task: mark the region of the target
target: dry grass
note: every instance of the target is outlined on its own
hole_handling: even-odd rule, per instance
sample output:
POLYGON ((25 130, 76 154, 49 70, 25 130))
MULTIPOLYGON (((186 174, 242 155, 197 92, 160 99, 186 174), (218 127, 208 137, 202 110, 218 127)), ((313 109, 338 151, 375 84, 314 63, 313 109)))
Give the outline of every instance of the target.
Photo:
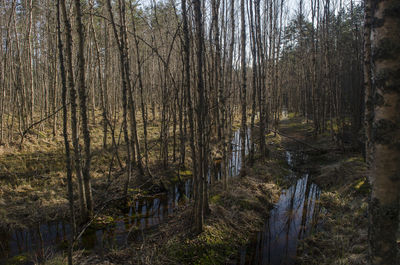
MULTIPOLYGON (((258 160, 247 172, 247 177, 232 179, 226 192, 218 182, 210 194, 210 214, 205 221, 204 232, 196 236, 192 234, 192 205, 182 206, 164 223, 155 230, 147 232, 142 242, 131 237, 131 244, 127 249, 111 250, 105 257, 78 251, 74 253, 74 259, 76 264, 225 264, 235 259, 238 247, 244 244, 262 224, 266 217, 272 204, 278 198, 279 188, 275 183, 281 184, 281 177, 287 174, 282 145, 291 150, 301 148, 308 154, 307 167, 315 167, 321 174, 314 179, 323 189, 320 202, 326 210, 322 217, 322 228, 301 243, 298 263, 303 264, 365 264, 366 240, 366 195, 369 191, 364 176, 364 165, 357 154, 344 156, 338 151, 322 154, 311 150, 282 137, 271 135, 266 136, 273 157, 267 161, 258 160)), ((16 146, 0 147, 0 228, 12 229, 32 224, 42 220, 49 220, 66 217, 66 188, 61 135, 52 138, 51 131, 29 134, 21 151, 16 146)), ((102 127, 92 125, 93 154, 92 173, 94 194, 98 202, 106 183, 112 150, 101 149, 102 135, 102 127)), ((293 117, 281 124, 281 130, 285 133, 327 150, 334 150, 329 137, 311 138, 311 126, 302 122, 299 118, 293 117)), ((175 166, 171 166, 171 172, 163 172, 158 163, 158 147, 159 128, 156 123, 149 123, 149 137, 151 172, 165 181, 174 177, 175 166)), ((116 179, 110 190, 110 194, 119 194, 122 189, 124 176, 116 179)), ((54 255, 45 264, 65 264, 66 260, 62 255, 54 255)), ((121 175, 119 167, 114 163, 112 172, 114 176, 121 175)), ((143 138, 143 132, 139 130, 139 137, 143 138)), ((124 151, 121 147, 120 154, 124 157, 124 151)))
MULTIPOLYGON (((65 218, 67 203, 67 194, 65 164, 64 143, 60 128, 56 136, 53 136, 51 126, 45 122, 40 130, 35 127, 26 135, 22 146, 19 146, 19 139, 14 143, 0 146, 0 229, 10 230, 30 226, 36 223, 57 219, 65 218)), ((123 173, 115 157, 111 165, 114 149, 110 147, 112 142, 111 134, 109 131, 107 140, 109 148, 102 148, 103 133, 101 112, 96 111, 96 125, 90 124, 92 153, 91 174, 93 191, 97 202, 108 198, 100 198, 96 199, 96 195, 103 196, 102 191, 107 185, 107 180, 111 166, 111 178, 113 182, 109 194, 117 194, 122 191, 124 176, 120 177, 123 173)), ((151 172, 156 177, 163 176, 163 170, 159 165, 159 146, 158 141, 160 125, 155 122, 150 122, 148 126, 148 136, 150 151, 149 156, 151 172)), ((137 114, 139 139, 143 140, 143 128, 140 113, 137 114)), ((126 155, 125 148, 122 144, 119 148, 119 154, 123 167, 126 155)), ((115 135, 118 142, 121 123, 117 121, 115 135)), ((136 187, 141 180, 135 178, 132 187, 136 187)), ((171 171, 174 171, 175 166, 171 160, 171 171)), ((77 191, 76 180, 73 185, 77 191)), ((172 147, 169 151, 172 158, 172 147)), ((77 192, 74 198, 77 199, 77 192)))
MULTIPOLYGON (((35 224, 63 218, 68 213, 67 206, 67 194, 63 140, 59 130, 57 135, 53 137, 51 128, 45 124, 41 130, 34 128, 26 136, 22 146, 19 146, 19 140, 6 146, 0 146, 0 228, 7 231, 16 229, 29 227, 35 224)), ((231 190, 224 195, 211 196, 211 205, 212 213, 206 221, 205 232, 211 235, 225 227, 225 221, 229 218, 237 221, 226 221, 237 226, 233 229, 238 229, 246 223, 241 223, 237 220, 245 220, 250 228, 254 223, 260 222, 261 218, 253 218, 259 213, 254 211, 254 207, 259 210, 269 204, 269 199, 258 192, 252 192, 246 193, 243 184, 236 186, 237 194, 233 194, 231 190), (220 205, 221 201, 230 201, 235 203, 230 206, 235 211, 246 210, 232 218, 232 212, 226 210, 220 205), (226 214, 227 218, 222 218, 218 228, 209 225, 222 216, 226 214), (259 196, 248 199, 248 195, 255 196, 259 196)), ((106 186, 113 148, 102 149, 102 137, 101 114, 96 112, 96 125, 90 125, 92 144, 92 166, 91 171, 93 192, 96 203, 106 200, 103 191, 106 186)), ((159 125, 156 121, 148 123, 148 137, 150 152, 150 168, 153 175, 158 179, 162 179, 164 184, 175 180, 177 168, 170 158, 170 172, 165 172, 159 165, 159 125)), ((121 193, 125 178, 115 159, 111 171, 111 177, 114 181, 108 193, 114 196, 121 193)), ((109 264, 102 258, 91 256, 78 252, 74 258, 78 264, 109 264)), ((177 213, 182 216, 176 223, 177 228, 170 231, 183 228, 181 222, 187 220, 190 227, 190 206, 177 213)), ((274 186, 265 186, 261 183, 255 184, 249 176, 246 185, 255 190, 265 191, 272 190, 274 186)), ((65 257, 54 254, 45 264, 65 264, 65 257)), ((143 140, 142 122, 139 112, 138 117, 139 138, 143 140)), ((118 151, 123 163, 125 151, 122 145, 118 151)), ((119 260, 124 254, 111 252, 110 257, 117 255, 119 260)), ((118 140, 120 123, 116 125, 116 140, 118 140)), ((198 241, 193 241, 191 245, 201 242, 210 237, 206 236, 198 241)), ((169 224, 161 225, 160 233, 166 230, 169 224)), ((152 255, 143 250, 145 259, 149 259, 152 255)), ((135 179, 138 181, 132 183, 132 188, 137 187, 141 180, 135 179)), ((232 237, 231 231, 236 231, 231 229, 222 232, 232 237)), ((169 157, 172 158, 171 138, 170 140, 169 157)), ((190 171, 186 170, 180 173, 185 177, 190 171)), ((187 154, 188 164, 190 164, 190 150, 187 154)), ((111 144, 111 134, 108 133, 108 143, 111 144)), ((75 191, 78 190, 75 180, 74 185, 75 191)), ((217 188, 214 192, 220 192, 221 188, 217 188)), ((74 197, 77 201, 77 192, 74 197)), ((172 139, 172 131, 169 134, 172 139)), ((135 195, 139 192, 135 189, 135 195)), ((137 260, 143 259, 137 256, 137 260)), ((238 184, 234 181, 232 185, 238 184)), ((233 244, 228 244, 230 248, 233 244)))
POLYGON ((243 178, 234 178, 230 180, 228 190, 224 191, 220 182, 213 187, 210 196, 210 213, 205 220, 204 231, 199 235, 192 235, 192 205, 181 206, 169 219, 166 223, 161 224, 156 230, 146 232, 143 241, 136 241, 133 236, 131 246, 125 249, 112 251, 104 258, 111 263, 96 263, 97 261, 106 262, 94 254, 83 258, 77 262, 81 264, 199 264, 225 264, 236 257, 238 248, 244 244, 262 225, 274 201, 278 200, 279 188, 272 181, 271 171, 266 170, 263 175, 256 173, 254 169, 248 169, 248 175, 243 178))
POLYGON ((367 198, 369 191, 369 187, 365 172, 366 168, 360 153, 344 153, 335 146, 329 135, 313 136, 311 126, 294 117, 283 123, 282 131, 323 150, 323 152, 319 152, 301 144, 294 144, 287 140, 284 146, 302 150, 307 155, 307 161, 304 166, 313 172, 312 179, 322 190, 319 202, 324 209, 320 217, 321 225, 318 230, 307 238, 301 241, 298 251, 297 264, 312 265, 354 265, 367 264, 367 198))

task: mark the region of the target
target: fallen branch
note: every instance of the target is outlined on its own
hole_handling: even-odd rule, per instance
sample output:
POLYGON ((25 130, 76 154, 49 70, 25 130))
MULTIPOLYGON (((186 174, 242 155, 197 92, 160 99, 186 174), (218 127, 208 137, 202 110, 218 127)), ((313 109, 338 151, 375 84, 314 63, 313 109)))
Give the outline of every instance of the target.
MULTIPOLYGON (((49 115, 36 122, 33 123, 21 133, 21 139, 20 146, 22 146, 23 141, 26 134, 35 126, 52 117, 62 110, 64 108, 62 107, 61 107, 49 115)), ((69 102, 67 105, 70 104, 69 102)))

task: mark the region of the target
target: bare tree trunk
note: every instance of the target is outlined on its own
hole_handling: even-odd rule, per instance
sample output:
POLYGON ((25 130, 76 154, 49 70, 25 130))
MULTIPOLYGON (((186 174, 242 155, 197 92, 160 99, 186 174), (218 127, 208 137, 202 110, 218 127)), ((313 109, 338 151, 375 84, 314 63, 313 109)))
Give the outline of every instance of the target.
MULTIPOLYGON (((142 176, 144 173, 142 163, 140 146, 137 132, 136 109, 136 103, 133 96, 134 90, 132 86, 130 74, 131 73, 130 68, 130 63, 128 53, 128 48, 127 33, 126 24, 125 5, 125 1, 119 1, 120 11, 120 19, 121 21, 120 34, 122 46, 124 62, 124 68, 127 87, 128 99, 128 104, 129 114, 131 126, 131 134, 133 138, 132 141, 132 158, 135 159, 135 152, 137 158, 136 163, 140 173, 142 176), (136 147, 136 152, 134 151, 136 147)), ((129 178, 127 184, 129 184, 129 178)))
MULTIPOLYGON (((106 85, 104 84, 107 80, 104 82, 102 76, 101 71, 102 71, 101 67, 100 52, 96 33, 93 21, 93 15, 91 15, 90 18, 90 24, 91 30, 93 34, 93 39, 95 47, 96 54, 97 70, 97 77, 99 82, 100 100, 101 100, 103 131, 103 148, 106 148, 107 144, 107 112, 106 99, 107 95, 106 92, 107 90, 105 89, 106 85)), ((94 4, 92 0, 90 2, 90 8, 92 9, 94 4)), ((95 95, 92 96, 95 97, 95 95)))
POLYGON ((365 3, 364 32, 364 75, 365 97, 365 128, 366 134, 365 149, 366 161, 369 165, 372 161, 372 157, 370 157, 372 154, 371 144, 372 138, 372 125, 374 117, 374 96, 372 84, 371 69, 371 0, 365 0, 364 3, 365 3))
POLYGON ((32 0, 27 0, 28 7, 29 11, 28 28, 27 37, 28 49, 29 71, 28 75, 29 79, 30 99, 30 122, 33 123, 33 119, 35 100, 34 90, 33 73, 33 68, 32 47, 31 39, 32 25, 32 17, 33 5, 32 0))
POLYGON ((81 217, 87 216, 87 206, 85 192, 85 188, 83 182, 80 151, 78 133, 77 114, 76 91, 74 81, 73 71, 72 64, 72 42, 71 27, 70 23, 66 9, 66 5, 65 0, 61 1, 61 8, 64 18, 66 45, 67 70, 68 74, 68 84, 70 93, 71 113, 71 119, 72 139, 74 151, 74 158, 76 175, 78 180, 80 204, 81 217))
POLYGON ((263 157, 267 154, 267 150, 265 140, 265 129, 267 121, 266 107, 265 74, 265 67, 264 48, 262 44, 262 36, 261 25, 260 4, 260 0, 255 0, 255 24, 256 44, 258 72, 259 79, 258 90, 258 101, 260 117, 259 120, 259 145, 261 157, 263 157))
POLYGON ((197 157, 199 165, 199 171, 195 181, 195 226, 195 230, 198 234, 203 230, 204 216, 204 186, 206 178, 206 174, 204 164, 206 158, 204 138, 205 138, 205 98, 203 76, 203 26, 201 6, 200 0, 193 1, 194 7, 196 31, 197 63, 197 90, 198 94, 197 115, 197 121, 198 125, 197 130, 197 137, 198 155, 197 157))
POLYGON ((188 18, 186 4, 186 0, 182 0, 181 4, 183 15, 183 31, 184 39, 183 43, 184 53, 184 85, 186 90, 187 106, 188 110, 189 130, 190 133, 189 138, 191 151, 192 165, 192 170, 194 178, 197 178, 198 175, 195 142, 195 129, 193 109, 192 93, 190 85, 190 40, 188 24, 188 18))
POLYGON ((126 166, 127 168, 127 179, 126 184, 124 190, 124 195, 126 196, 128 192, 128 188, 131 176, 132 166, 130 149, 131 146, 128 132, 127 111, 127 104, 128 106, 127 98, 127 89, 128 85, 127 84, 125 63, 126 57, 125 59, 124 46, 123 48, 124 43, 122 37, 118 35, 118 33, 114 19, 114 16, 112 12, 111 1, 107 0, 107 8, 109 13, 110 19, 114 34, 115 40, 118 46, 119 54, 120 69, 121 73, 122 91, 122 96, 123 118, 122 124, 123 130, 124 138, 127 150, 126 166))
MULTIPOLYGON (((135 23, 135 19, 133 16, 134 9, 133 9, 131 1, 130 0, 130 5, 132 16, 132 21, 134 40, 136 51, 136 59, 138 75, 139 86, 140 90, 141 108, 143 124, 144 138, 145 155, 144 153, 145 161, 145 169, 149 176, 151 175, 149 169, 148 165, 149 161, 148 154, 148 150, 147 129, 147 114, 146 109, 144 103, 144 98, 143 93, 144 89, 142 77, 141 65, 140 60, 139 41, 137 37, 136 27, 135 23)), ((139 149, 138 152, 140 152, 139 149)))
POLYGON ((249 30, 251 34, 250 38, 250 42, 252 58, 252 93, 251 97, 252 101, 251 124, 250 123, 251 143, 249 159, 250 163, 254 163, 255 144, 255 140, 253 136, 255 136, 254 130, 255 126, 256 106, 257 83, 257 73, 256 50, 256 45, 254 28, 253 19, 253 5, 251 0, 249 6, 250 11, 249 24, 249 30))
POLYGON ((85 81, 85 67, 84 44, 84 28, 82 22, 82 16, 81 5, 80 0, 76 0, 74 1, 76 12, 76 24, 78 36, 78 50, 77 54, 78 58, 79 75, 77 79, 78 87, 80 111, 81 122, 84 144, 84 151, 85 155, 83 171, 83 175, 85 190, 85 194, 87 206, 87 213, 89 218, 92 217, 94 207, 93 202, 91 185, 90 168, 91 157, 90 150, 90 133, 88 125, 87 108, 87 99, 85 81))
POLYGON ((246 87, 247 83, 246 74, 246 36, 245 13, 245 5, 244 0, 240 0, 241 24, 241 91, 240 89, 241 110, 242 114, 241 119, 241 128, 240 132, 241 144, 241 175, 244 176, 246 169, 246 145, 247 123, 246 110, 247 106, 246 101, 246 87))
POLYGON ((371 7, 372 15, 372 36, 371 41, 372 59, 372 94, 366 104, 371 104, 370 100, 372 95, 373 102, 373 119, 369 114, 366 118, 372 131, 371 148, 367 148, 371 156, 369 173, 372 186, 372 190, 369 208, 369 228, 370 264, 376 265, 381 264, 400 264, 399 252, 396 240, 399 224, 400 182, 400 122, 400 94, 399 85, 400 53, 398 48, 400 41, 400 17, 398 13, 398 0, 379 1, 371 0, 371 6, 367 5, 367 16, 369 7, 371 7))
POLYGON ((67 93, 67 86, 66 73, 64 65, 63 48, 61 33, 60 8, 60 2, 61 1, 57 0, 57 26, 58 42, 59 56, 60 66, 60 70, 62 85, 62 93, 63 115, 63 132, 65 149, 65 153, 67 176, 68 198, 69 203, 70 219, 70 224, 72 228, 72 237, 69 241, 68 248, 68 264, 72 265, 72 253, 73 251, 72 242, 76 234, 74 206, 72 175, 71 157, 70 150, 70 146, 68 138, 68 124, 67 119, 68 121, 67 99, 66 101, 67 93))

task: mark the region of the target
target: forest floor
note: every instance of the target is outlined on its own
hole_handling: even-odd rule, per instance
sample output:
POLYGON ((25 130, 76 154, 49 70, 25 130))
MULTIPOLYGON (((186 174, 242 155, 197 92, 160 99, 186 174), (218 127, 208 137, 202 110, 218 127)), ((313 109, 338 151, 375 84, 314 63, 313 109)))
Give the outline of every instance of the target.
POLYGON ((228 187, 225 191, 221 182, 215 182, 210 190, 209 204, 211 209, 204 222, 204 231, 198 235, 193 234, 192 227, 193 221, 192 204, 188 204, 176 210, 167 220, 154 230, 148 231, 138 240, 133 239, 128 247, 111 251, 105 255, 100 256, 95 253, 87 256, 76 253, 75 259, 80 264, 205 264, 237 264, 238 249, 249 241, 255 233, 259 231, 273 206, 279 197, 281 187, 289 184, 283 180, 290 170, 286 162, 284 150, 281 145, 280 138, 272 135, 267 136, 270 144, 270 157, 266 159, 256 159, 255 163, 247 169, 244 177, 237 176, 229 178, 228 187))
POLYGON ((291 116, 289 119, 283 120, 279 127, 280 135, 269 134, 266 139, 271 153, 269 159, 258 159, 243 178, 238 177, 230 180, 228 190, 224 191, 220 183, 213 187, 210 196, 210 213, 205 220, 204 232, 196 236, 191 233, 192 218, 191 205, 187 205, 176 212, 156 230, 148 234, 143 240, 137 241, 133 240, 128 248, 112 251, 101 257, 97 255, 81 256, 77 255, 76 260, 83 264, 236 264, 239 248, 247 243, 254 234, 259 231, 278 197, 281 189, 289 184, 283 181, 289 170, 284 155, 285 150, 300 152, 306 156, 306 160, 296 170, 311 173, 312 181, 322 189, 319 202, 322 207, 318 229, 299 243, 296 264, 355 264, 366 264, 367 246, 367 200, 369 189, 365 174, 365 164, 360 153, 352 151, 344 151, 333 142, 329 133, 314 138, 311 125, 300 118, 291 116))
MULTIPOLYGON (((139 246, 142 254, 128 255, 131 260, 149 264, 153 264, 156 248, 150 242, 159 236, 172 235, 167 248, 163 247, 158 254, 168 250, 170 255, 164 255, 167 259, 181 253, 181 261, 187 258, 186 252, 196 260, 225 260, 235 254, 236 247, 242 245, 247 239, 262 223, 279 194, 279 189, 273 178, 284 175, 287 169, 282 157, 277 157, 263 163, 257 162, 248 172, 248 176, 243 179, 233 179, 227 191, 223 191, 221 183, 217 183, 210 192, 210 214, 205 223, 205 232, 199 237, 194 238, 185 245, 179 245, 179 238, 185 238, 186 233, 190 234, 191 214, 191 205, 181 206, 169 217, 167 222, 148 234, 142 242, 133 242, 129 249, 136 250, 139 246), (220 245, 222 251, 215 252, 215 247, 220 245), (197 247, 203 243, 203 249, 197 247), (184 246, 185 252, 180 252, 184 246), (184 231, 183 234, 176 231, 184 231)), ((52 136, 51 130, 45 126, 41 131, 33 129, 25 137, 22 147, 16 143, 0 147, 0 248, 8 252, 7 243, 16 231, 27 231, 34 230, 41 225, 66 219, 68 212, 62 135, 52 136)), ((125 180, 123 167, 119 166, 114 155, 113 147, 102 148, 102 127, 91 125, 92 145, 92 167, 91 171, 93 192, 97 210, 104 201, 113 201, 97 217, 93 224, 102 226, 105 220, 113 220, 112 216, 119 215, 121 209, 113 209, 114 205, 118 206, 125 180), (111 179, 110 186, 107 179, 111 179)), ((150 152, 150 169, 154 178, 150 182, 134 176, 129 191, 129 199, 134 200, 143 196, 151 196, 151 188, 172 184, 178 180, 178 167, 172 160, 168 171, 163 170, 157 157, 159 148, 158 144, 159 126, 155 123, 148 123, 148 129, 150 152)), ((126 264, 126 250, 113 250, 105 256, 90 255, 90 251, 75 251, 75 258, 78 264, 99 264, 100 260, 106 263, 112 260, 120 264, 126 264)), ((39 260, 36 253, 22 253, 9 259, 0 260, 0 263, 13 264, 24 264, 32 260, 39 260)), ((40 261, 52 264, 64 264, 66 260, 56 252, 46 253, 47 257, 41 257, 40 261)), ((118 152, 123 165, 125 154, 124 147, 120 146, 118 152)), ((187 170, 179 170, 181 177, 190 177, 191 172, 187 170)), ((170 158, 172 158, 172 138, 170 144, 170 158)), ((139 132, 139 136, 143 138, 143 132, 139 132)), ((111 143, 110 133, 107 141, 111 143)), ((186 158, 190 158, 189 150, 186 158)), ((79 199, 75 192, 75 200, 79 199)), ((235 122, 233 130, 237 127, 235 122)), ((164 260, 164 264, 169 262, 164 260)))
MULTIPOLYGON (((68 212, 67 189, 65 166, 64 141, 60 129, 54 137, 52 133, 52 129, 45 123, 41 130, 34 128, 24 137, 23 146, 19 145, 19 139, 7 146, 0 146, 0 231, 5 230, 25 229, 34 225, 54 220, 65 219, 68 212)), ((126 179, 125 166, 126 149, 123 144, 119 144, 122 138, 120 129, 121 121, 114 125, 115 131, 115 140, 118 145, 118 160, 112 142, 110 131, 107 137, 107 148, 102 147, 103 136, 101 123, 90 124, 91 136, 91 151, 92 155, 91 172, 93 194, 96 205, 100 205, 106 200, 116 199, 122 196, 124 184, 126 179), (114 197, 105 196, 110 194, 114 197)), ((153 175, 152 182, 146 182, 149 178, 140 178, 138 172, 133 172, 130 193, 132 197, 141 197, 141 191, 153 188, 160 183, 161 179, 168 181, 172 178, 176 181, 178 172, 178 151, 174 162, 172 158, 172 136, 169 142, 169 169, 164 171, 159 160, 159 123, 148 121, 149 167, 153 175), (137 189, 141 185, 142 190, 137 189)), ((143 141, 143 131, 138 129, 139 141, 143 141)), ((96 112, 97 120, 101 120, 101 114, 96 112)), ((143 128, 138 115, 138 127, 143 128)), ((77 205, 78 195, 76 191, 74 197, 77 205)), ((74 182, 74 190, 78 190, 75 180, 74 182)), ((180 175, 188 174, 187 170, 182 173, 181 169, 180 175)), ((186 156, 190 158, 190 152, 186 156)), ((178 143, 179 134, 176 138, 178 143)))
MULTIPOLYGON (((299 247, 297 264, 365 264, 367 244, 367 198, 369 191, 368 183, 365 178, 365 166, 360 153, 340 150, 327 134, 313 137, 311 124, 305 122, 300 118, 289 115, 289 119, 283 120, 278 128, 282 135, 268 134, 267 141, 271 153, 269 159, 256 159, 254 165, 246 170, 246 176, 231 178, 226 191, 220 182, 216 182, 210 192, 210 213, 205 220, 204 232, 197 236, 193 235, 190 228, 192 223, 192 204, 181 205, 167 220, 138 240, 133 239, 127 248, 110 250, 104 254, 76 251, 74 258, 77 264, 226 264, 235 263, 239 247, 244 245, 261 227, 279 196, 281 188, 288 184, 283 179, 290 172, 285 157, 285 149, 306 154, 307 162, 300 165, 301 170, 311 171, 313 182, 317 183, 322 190, 319 202, 326 210, 321 215, 321 228, 301 242, 299 247), (303 142, 294 141, 293 138, 303 142)), ((30 143, 22 150, 18 151, 14 148, 2 149, 0 155, 1 188, 0 193, 0 228, 9 230, 29 226, 35 223, 64 218, 67 212, 66 187, 64 180, 63 144, 61 136, 52 138, 36 133, 40 136, 28 136, 24 143, 30 143)), ((110 162, 113 156, 113 149, 101 149, 101 128, 92 128, 94 137, 92 170, 94 194, 100 204, 107 185, 108 174, 113 181, 108 188, 108 193, 116 195, 121 194, 124 178, 121 170, 115 161, 110 172, 110 162)), ((172 166, 169 172, 162 172, 154 157, 151 170, 154 175, 161 176, 162 180, 176 179, 176 168, 172 166)), ((158 128, 156 124, 149 124, 149 143, 156 143, 158 128)), ((49 260, 48 264, 65 264, 65 257, 55 255, 49 260)), ((137 189, 131 189, 131 196, 142 196, 137 189)), ((132 187, 137 186, 140 182, 132 183, 132 187)))
POLYGON ((312 181, 318 185, 321 189, 319 202, 324 210, 320 215, 321 226, 312 234, 300 242, 296 264, 314 265, 350 265, 367 264, 367 250, 368 246, 367 235, 368 220, 367 216, 368 196, 370 189, 366 174, 366 167, 361 153, 356 151, 349 145, 346 149, 338 148, 329 133, 313 136, 311 124, 307 124, 303 119, 294 117, 281 123, 280 132, 302 141, 310 146, 288 139, 284 144, 285 148, 300 151, 307 155, 306 163, 302 166, 311 173, 312 181), (312 146, 318 149, 311 148, 312 146))
POLYGON ((213 187, 210 196, 210 213, 205 220, 204 232, 197 236, 191 234, 192 214, 190 204, 180 209, 156 230, 148 234, 144 240, 133 242, 128 248, 113 251, 102 257, 95 255, 75 257, 79 262, 89 264, 99 263, 110 264, 236 264, 239 248, 247 243, 254 234, 259 231, 268 216, 269 211, 278 198, 281 188, 290 184, 283 181, 289 169, 285 159, 284 151, 300 152, 306 157, 305 162, 299 164, 295 170, 311 173, 312 181, 322 189, 319 202, 322 207, 318 229, 299 243, 296 264, 366 264, 367 240, 367 199, 369 188, 365 176, 365 164, 360 153, 340 148, 333 142, 329 133, 314 138, 311 125, 300 118, 291 116, 289 119, 283 120, 279 127, 280 134, 275 135, 272 133, 266 136, 271 158, 263 160, 258 159, 243 178, 238 177, 230 180, 228 191, 224 191, 219 183, 213 187))

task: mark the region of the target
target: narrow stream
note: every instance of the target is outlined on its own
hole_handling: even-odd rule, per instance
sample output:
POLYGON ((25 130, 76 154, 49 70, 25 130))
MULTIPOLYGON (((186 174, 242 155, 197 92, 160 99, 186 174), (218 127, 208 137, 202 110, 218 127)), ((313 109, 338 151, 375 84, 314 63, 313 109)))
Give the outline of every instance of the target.
MULTIPOLYGON (((304 174, 298 177, 294 171, 289 178, 297 178, 295 184, 282 191, 278 201, 274 206, 270 213, 268 220, 264 224, 262 231, 258 232, 250 244, 242 247, 237 264, 244 265, 288 265, 295 264, 295 260, 297 252, 298 241, 309 235, 311 231, 317 227, 318 221, 318 216, 321 210, 317 201, 320 195, 320 190, 318 186, 312 183, 308 174, 304 174)), ((287 152, 286 157, 288 165, 292 167, 294 162, 292 153, 287 152)))
MULTIPOLYGON (((117 217, 108 224, 101 228, 88 230, 82 237, 80 243, 80 247, 89 250, 94 250, 98 252, 102 252, 108 249, 127 245, 129 236, 140 240, 145 231, 156 227, 172 214, 177 207, 188 202, 191 198, 193 182, 192 179, 188 179, 182 183, 176 183, 166 191, 168 192, 141 198, 133 202, 127 213, 117 217)), ((31 227, 26 229, 20 229, 9 232, 0 232, 0 264, 6 263, 8 259, 18 255, 27 255, 31 258, 42 259, 49 254, 57 251, 61 248, 66 247, 65 243, 71 233, 70 227, 68 223, 62 220, 39 224, 35 227, 31 227)), ((241 158, 240 149, 241 143, 240 134, 240 130, 235 131, 231 142, 232 146, 232 150, 229 162, 229 174, 231 177, 239 175, 241 167, 241 158)), ((209 169, 209 183, 211 176, 220 181, 220 171, 217 169, 209 169)), ((249 144, 249 137, 247 137, 246 145, 246 153, 247 155, 249 144)))
MULTIPOLYGON (((243 247, 240 252, 240 260, 237 264, 292 264, 295 256, 298 240, 307 235, 317 221, 317 217, 319 210, 315 201, 319 196, 319 188, 310 182, 308 175, 303 175, 288 189, 283 191, 268 220, 264 225, 264 229, 257 234, 251 244, 243 247)), ((80 247, 89 250, 93 250, 100 253, 112 248, 126 246, 130 237, 140 239, 148 230, 156 227, 172 214, 177 207, 188 202, 192 193, 192 179, 188 179, 184 182, 175 184, 165 193, 144 197, 134 201, 126 214, 122 214, 100 228, 88 230, 83 236, 80 242, 80 247)), ((0 232, 0 264, 6 263, 10 258, 19 255, 28 255, 29 259, 35 259, 40 260, 61 249, 67 247, 65 243, 71 233, 69 224, 63 220, 39 224, 35 227, 7 232, 0 232)), ((232 142, 232 150, 229 162, 229 174, 232 178, 240 173, 241 163, 240 146, 241 148, 240 129, 234 132, 232 142)), ((292 167, 295 156, 288 152, 286 152, 287 163, 292 167)), ((219 180, 220 176, 218 170, 210 169, 209 176, 219 180)), ((250 142, 247 136, 246 147, 247 154, 250 142)), ((287 177, 297 178, 294 173, 287 177)))

